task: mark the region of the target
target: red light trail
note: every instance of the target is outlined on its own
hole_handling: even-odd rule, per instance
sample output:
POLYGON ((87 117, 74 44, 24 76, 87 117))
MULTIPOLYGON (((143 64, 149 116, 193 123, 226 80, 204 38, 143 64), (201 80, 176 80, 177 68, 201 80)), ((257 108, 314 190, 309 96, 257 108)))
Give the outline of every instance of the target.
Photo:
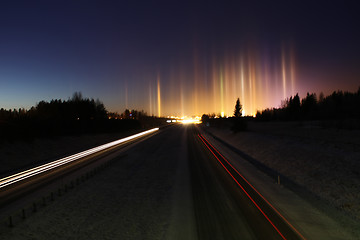
POLYGON ((265 201, 268 206, 270 206, 273 211, 289 226, 301 239, 305 240, 305 237, 287 220, 280 213, 272 204, 268 201, 256 190, 254 186, 249 183, 245 177, 238 172, 222 154, 220 154, 218 150, 212 145, 200 134, 198 134, 198 136, 204 144, 214 156, 221 165, 232 178, 256 207, 273 227, 283 239, 287 239, 275 225, 261 207, 255 201, 250 195, 229 170, 224 164, 222 160, 226 162, 226 164, 232 168, 236 173, 243 180, 265 201))

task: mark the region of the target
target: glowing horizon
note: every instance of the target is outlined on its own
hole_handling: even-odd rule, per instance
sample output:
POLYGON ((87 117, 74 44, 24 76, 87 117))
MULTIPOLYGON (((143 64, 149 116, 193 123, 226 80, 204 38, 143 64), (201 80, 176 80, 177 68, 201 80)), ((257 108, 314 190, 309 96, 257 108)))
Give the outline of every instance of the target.
POLYGON ((192 71, 186 71, 184 68, 178 67, 171 69, 170 73, 157 74, 156 79, 149 80, 150 91, 148 91, 150 103, 150 108, 146 110, 150 115, 165 116, 173 115, 178 116, 200 116, 203 114, 215 114, 223 116, 232 116, 236 100, 238 97, 242 105, 244 114, 254 116, 257 111, 273 107, 278 107, 282 100, 296 94, 297 86, 297 82, 294 49, 291 47, 282 47, 280 53, 269 54, 253 50, 249 50, 237 55, 233 54, 229 54, 221 58, 214 55, 211 62, 204 61, 200 61, 197 53, 194 54, 192 71), (167 89, 167 91, 160 94, 160 89, 167 89), (150 88, 156 84, 156 92, 150 88), (156 103, 152 103, 155 99, 156 103))
POLYGON ((302 99, 308 92, 330 94, 335 90, 353 91, 358 89, 360 72, 359 63, 360 50, 356 8, 349 4, 326 5, 326 12, 322 3, 302 4, 266 2, 260 4, 252 2, 235 1, 230 4, 208 4, 204 7, 202 3, 190 2, 175 5, 169 2, 156 5, 150 1, 124 3, 116 0, 110 3, 88 4, 86 8, 76 1, 64 1, 55 8, 51 2, 34 4, 35 8, 30 11, 28 4, 9 1, 3 8, 0 65, 0 97, 1 109, 29 109, 41 101, 50 101, 54 99, 68 100, 74 92, 80 92, 86 97, 101 100, 108 111, 122 113, 125 109, 143 111, 152 116, 192 116, 210 113, 232 115, 236 99, 240 98, 246 115, 252 115, 258 110, 281 106, 281 101, 297 93, 302 99))

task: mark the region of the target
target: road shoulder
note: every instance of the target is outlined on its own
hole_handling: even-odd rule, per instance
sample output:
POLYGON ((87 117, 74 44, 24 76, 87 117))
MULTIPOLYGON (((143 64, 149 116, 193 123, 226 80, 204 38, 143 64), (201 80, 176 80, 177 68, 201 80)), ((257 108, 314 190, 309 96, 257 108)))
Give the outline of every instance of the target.
POLYGON ((235 167, 273 206, 302 234, 308 239, 356 239, 356 237, 352 235, 340 224, 321 210, 295 193, 279 185, 272 179, 257 169, 251 164, 229 149, 204 131, 201 132, 235 167))

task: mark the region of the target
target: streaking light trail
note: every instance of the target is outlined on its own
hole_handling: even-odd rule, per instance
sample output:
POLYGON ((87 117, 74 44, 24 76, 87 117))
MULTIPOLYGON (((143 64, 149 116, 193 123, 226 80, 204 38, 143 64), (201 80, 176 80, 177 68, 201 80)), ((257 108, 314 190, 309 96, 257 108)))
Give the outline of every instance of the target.
POLYGON ((265 201, 270 208, 277 213, 278 216, 293 230, 300 239, 306 240, 304 236, 281 214, 278 210, 257 191, 253 185, 249 183, 245 177, 237 171, 223 155, 219 153, 217 149, 212 145, 208 141, 205 137, 200 134, 197 135, 200 139, 221 165, 226 171, 233 179, 251 201, 273 227, 284 240, 288 239, 283 234, 269 217, 266 213, 253 198, 240 182, 237 180, 237 176, 238 176, 247 183, 250 187, 252 189, 260 196, 263 201, 265 201), (232 174, 231 171, 234 171, 235 175, 232 174), (228 164, 228 167, 224 166, 228 164))
POLYGON ((40 166, 18 173, 4 178, 0 179, 0 189, 15 183, 26 179, 42 173, 61 166, 90 155, 112 147, 117 145, 149 134, 159 130, 159 128, 155 128, 148 130, 131 136, 114 141, 94 148, 60 159, 40 166))

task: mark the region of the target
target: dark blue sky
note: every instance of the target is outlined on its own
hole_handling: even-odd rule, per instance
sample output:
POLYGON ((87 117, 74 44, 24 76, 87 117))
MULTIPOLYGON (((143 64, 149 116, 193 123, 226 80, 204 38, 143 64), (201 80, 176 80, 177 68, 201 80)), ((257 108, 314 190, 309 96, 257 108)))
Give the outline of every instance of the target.
POLYGON ((67 99, 75 91, 81 91, 85 97, 100 98, 111 111, 122 111, 126 107, 149 110, 148 104, 149 98, 145 96, 149 91, 149 79, 161 78, 162 98, 164 104, 171 93, 168 81, 172 72, 183 71, 182 84, 193 86, 195 69, 194 58, 199 59, 206 68, 199 71, 208 72, 209 63, 213 58, 220 59, 226 56, 246 52, 250 49, 271 54, 275 62, 283 45, 291 45, 296 53, 297 81, 297 92, 328 92, 339 89, 355 91, 360 84, 359 10, 358 6, 346 1, 335 3, 315 1, 218 1, 69 1, 1 1, 0 9, 0 107, 9 108, 29 107, 44 99, 49 100, 55 98, 67 99))

